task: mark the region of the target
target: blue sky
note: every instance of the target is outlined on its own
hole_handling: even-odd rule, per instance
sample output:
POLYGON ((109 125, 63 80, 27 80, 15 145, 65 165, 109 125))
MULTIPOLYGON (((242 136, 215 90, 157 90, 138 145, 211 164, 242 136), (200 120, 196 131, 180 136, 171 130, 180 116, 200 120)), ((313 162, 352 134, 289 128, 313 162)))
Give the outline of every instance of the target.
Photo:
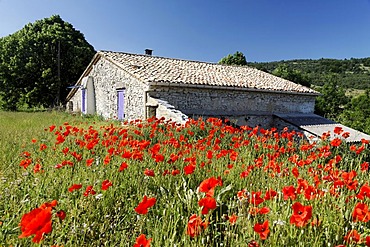
POLYGON ((0 37, 6 36, 20 29, 28 23, 57 14, 84 34, 88 42, 98 50, 108 50, 135 53, 143 53, 146 48, 154 49, 153 55, 192 60, 216 62, 226 55, 242 51, 250 62, 278 61, 282 60, 332 58, 344 59, 370 57, 370 0, 212 0, 74 0, 0 0, 0 37))

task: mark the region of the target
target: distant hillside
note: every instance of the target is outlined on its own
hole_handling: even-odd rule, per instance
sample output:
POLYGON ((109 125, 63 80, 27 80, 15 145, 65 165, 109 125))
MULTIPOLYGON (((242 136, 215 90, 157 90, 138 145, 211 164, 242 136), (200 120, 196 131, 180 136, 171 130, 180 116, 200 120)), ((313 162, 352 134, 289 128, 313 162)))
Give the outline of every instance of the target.
POLYGON ((255 67, 264 71, 271 73, 276 69, 282 66, 285 66, 291 69, 300 71, 302 74, 308 78, 312 85, 317 86, 321 86, 325 84, 327 75, 335 74, 339 85, 347 89, 370 89, 370 57, 368 58, 355 59, 355 58, 341 60, 335 59, 324 59, 324 58, 316 60, 308 59, 282 61, 258 63, 248 63, 249 66, 255 67))

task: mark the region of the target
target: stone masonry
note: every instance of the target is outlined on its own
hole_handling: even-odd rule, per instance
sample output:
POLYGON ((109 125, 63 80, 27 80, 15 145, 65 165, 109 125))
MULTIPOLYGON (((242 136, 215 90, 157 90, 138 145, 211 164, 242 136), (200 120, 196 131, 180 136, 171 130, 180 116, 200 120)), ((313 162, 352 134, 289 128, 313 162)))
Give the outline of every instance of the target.
POLYGON ((273 119, 273 113, 279 112, 280 113, 296 112, 303 113, 313 113, 315 101, 314 97, 308 95, 286 94, 282 93, 236 90, 208 89, 190 88, 179 88, 157 87, 147 92, 150 97, 158 100, 157 116, 171 116, 172 119, 185 119, 180 114, 186 114, 187 116, 195 118, 200 117, 224 117, 235 121, 236 124, 253 126, 258 124, 265 127, 270 127, 274 124, 273 119), (179 117, 175 117, 176 113, 174 110, 175 108, 179 117), (164 103, 168 107, 163 107, 164 103))
MULTIPOLYGON (((96 114, 100 115, 104 118, 109 119, 115 119, 117 116, 117 89, 125 89, 125 115, 128 119, 145 118, 145 113, 144 102, 146 85, 131 76, 120 68, 106 60, 100 59, 93 67, 89 74, 89 76, 93 77, 95 94, 96 99, 96 114)), ((70 99, 73 103, 73 111, 77 112, 81 112, 81 94, 77 93, 70 99)))

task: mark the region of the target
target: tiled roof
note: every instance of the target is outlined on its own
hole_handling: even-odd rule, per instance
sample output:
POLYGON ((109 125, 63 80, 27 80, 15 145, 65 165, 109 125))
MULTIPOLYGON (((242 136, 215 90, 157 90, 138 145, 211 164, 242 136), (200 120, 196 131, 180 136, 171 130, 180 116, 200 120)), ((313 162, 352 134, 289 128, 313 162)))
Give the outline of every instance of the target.
POLYGON ((234 87, 262 90, 311 94, 315 95, 319 93, 311 89, 284 79, 275 76, 257 69, 246 66, 230 66, 211 63, 166 58, 154 56, 133 54, 119 52, 101 51, 98 54, 115 63, 120 67, 136 77, 146 83, 164 83, 179 84, 198 85, 211 86, 234 87))

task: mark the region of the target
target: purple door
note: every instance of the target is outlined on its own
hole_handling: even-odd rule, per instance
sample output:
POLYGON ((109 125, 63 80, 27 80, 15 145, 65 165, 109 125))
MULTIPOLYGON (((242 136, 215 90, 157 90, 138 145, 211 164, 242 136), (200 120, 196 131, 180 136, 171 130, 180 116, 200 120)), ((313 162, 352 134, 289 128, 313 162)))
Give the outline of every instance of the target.
POLYGON ((125 91, 124 89, 122 90, 118 90, 117 93, 117 116, 119 120, 125 119, 124 118, 124 103, 125 91))
POLYGON ((81 90, 81 103, 82 113, 85 113, 86 111, 86 90, 87 89, 83 88, 81 90))

